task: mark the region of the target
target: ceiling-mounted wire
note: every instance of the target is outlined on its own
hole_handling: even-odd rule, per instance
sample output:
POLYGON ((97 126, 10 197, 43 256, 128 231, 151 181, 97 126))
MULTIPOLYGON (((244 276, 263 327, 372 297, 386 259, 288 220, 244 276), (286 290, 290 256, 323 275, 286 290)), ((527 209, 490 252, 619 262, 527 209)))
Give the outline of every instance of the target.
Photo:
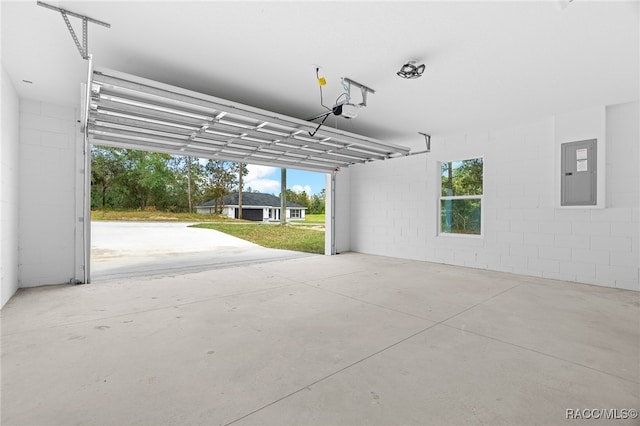
POLYGON ((313 132, 308 132, 310 136, 314 136, 319 129, 324 123, 329 115, 341 116, 347 119, 352 119, 358 115, 356 109, 367 106, 367 93, 376 93, 373 89, 346 77, 341 77, 341 83, 343 87, 343 92, 336 99, 332 109, 323 104, 323 95, 322 86, 326 84, 324 77, 319 77, 319 67, 316 67, 316 76, 320 85, 321 105, 329 111, 314 116, 307 119, 307 121, 311 121, 322 118, 322 121, 313 132), (362 101, 357 104, 351 103, 351 85, 361 89, 362 101))
POLYGON ((338 103, 338 100, 343 96, 345 96, 345 103, 350 103, 351 97, 351 90, 350 85, 346 83, 344 77, 341 81, 341 83, 343 87, 344 92, 336 99, 336 103, 338 103))
POLYGON ((319 74, 319 67, 316 67, 316 77, 319 85, 320 95, 320 104, 326 109, 330 111, 332 109, 323 104, 323 86, 326 85, 326 81, 324 77, 320 77, 319 74))
POLYGON ((313 132, 308 132, 310 136, 314 136, 322 125, 323 125, 327 118, 332 114, 336 116, 338 116, 342 114, 343 108, 343 104, 336 104, 330 111, 314 118, 312 119, 316 119, 321 117, 324 116, 322 121, 321 121, 313 132))
POLYGON ((311 137, 315 136, 315 135, 320 128, 324 123, 328 117, 331 113, 332 112, 329 112, 325 114, 323 120, 321 121, 313 132, 308 132, 308 133, 311 137))
POLYGON ((328 111, 306 119, 308 121, 312 121, 321 118, 323 119, 313 132, 308 132, 309 136, 314 136, 327 119, 330 114, 340 115, 342 110, 342 105, 337 104, 340 98, 344 93, 339 96, 336 100, 333 108, 324 105, 323 96, 323 86, 326 85, 326 80, 324 77, 320 77, 319 72, 320 67, 316 67, 316 77, 318 82, 320 93, 320 105, 328 111))

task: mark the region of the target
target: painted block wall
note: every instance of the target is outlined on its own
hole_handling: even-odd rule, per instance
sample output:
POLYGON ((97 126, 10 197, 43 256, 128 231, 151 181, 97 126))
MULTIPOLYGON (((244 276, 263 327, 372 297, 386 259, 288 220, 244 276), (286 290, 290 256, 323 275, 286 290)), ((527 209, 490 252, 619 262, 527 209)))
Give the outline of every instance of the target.
POLYGON ((351 195, 349 176, 350 170, 346 169, 336 174, 336 190, 335 199, 336 203, 335 214, 335 226, 336 252, 339 253, 349 251, 350 247, 350 231, 351 221, 349 212, 351 195))
POLYGON ((640 290, 640 251, 638 194, 639 190, 638 106, 637 102, 547 117, 511 127, 482 132, 432 137, 432 153, 350 167, 351 217, 350 249, 358 252, 413 259, 636 290, 640 290), (584 133, 599 140, 606 149, 606 176, 602 181, 606 188, 606 208, 559 208, 556 198, 558 141, 571 134, 571 122, 580 127, 574 134, 584 133), (438 199, 440 180, 439 162, 470 158, 484 155, 483 237, 439 236, 437 226, 438 199))
POLYGON ((345 168, 336 174, 335 179, 335 200, 331 200, 332 186, 332 174, 326 174, 325 179, 326 196, 325 207, 325 254, 330 255, 332 250, 330 236, 334 233, 336 253, 351 251, 350 234, 351 219, 350 212, 351 207, 350 174, 350 168, 345 168), (332 224, 331 219, 332 207, 335 207, 335 223, 332 224))
POLYGON ((57 105, 23 99, 20 103, 20 136, 19 165, 20 196, 19 209, 20 218, 19 229, 19 287, 28 287, 41 285, 67 283, 76 276, 76 253, 78 249, 76 230, 78 198, 82 196, 82 191, 77 191, 78 180, 77 147, 79 133, 76 109, 57 105))
POLYGON ((606 111, 607 162, 606 175, 607 210, 599 212, 592 212, 592 220, 603 224, 606 232, 606 223, 610 225, 609 233, 592 242, 593 246, 600 244, 603 250, 611 246, 609 263, 596 264, 597 279, 612 282, 615 278, 617 286, 639 289, 638 280, 640 273, 640 110, 640 104, 636 103, 610 106, 606 111), (634 276, 634 266, 638 272, 634 276))
POLYGON ((2 67, 1 108, 1 130, 2 138, 0 144, 0 307, 4 306, 18 288, 18 209, 19 201, 18 196, 19 192, 18 188, 19 112, 19 97, 4 68, 2 67))
POLYGON ((428 203, 427 191, 429 170, 435 175, 433 165, 427 164, 427 157, 419 155, 406 158, 374 162, 363 165, 351 166, 350 239, 350 247, 352 251, 412 259, 425 260, 430 257, 427 253, 429 249, 427 242, 428 222, 435 219, 435 215, 432 211, 433 203, 428 203))

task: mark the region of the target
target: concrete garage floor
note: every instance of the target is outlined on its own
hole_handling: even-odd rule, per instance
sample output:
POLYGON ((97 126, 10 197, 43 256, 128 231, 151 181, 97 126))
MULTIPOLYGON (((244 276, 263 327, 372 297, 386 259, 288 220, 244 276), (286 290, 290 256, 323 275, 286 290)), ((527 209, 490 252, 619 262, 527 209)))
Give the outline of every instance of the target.
MULTIPOLYGON (((585 421, 566 420, 566 409, 637 409, 640 405, 640 293, 413 261, 349 253, 331 257, 317 256, 161 277, 125 278, 88 285, 48 287, 20 290, 2 311, 2 424, 162 425, 211 424, 337 425, 404 424, 577 424, 585 421)), ((612 424, 638 424, 638 419, 613 420, 612 424)))

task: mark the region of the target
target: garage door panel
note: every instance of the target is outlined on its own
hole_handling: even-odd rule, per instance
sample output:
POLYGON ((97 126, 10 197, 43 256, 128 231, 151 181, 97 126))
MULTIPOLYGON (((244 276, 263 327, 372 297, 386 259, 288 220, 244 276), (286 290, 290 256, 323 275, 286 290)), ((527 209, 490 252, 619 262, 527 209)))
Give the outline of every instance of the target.
MULTIPOLYGON (((242 213, 243 219, 247 220, 256 221, 263 221, 263 209, 257 209, 243 208, 242 213)), ((239 209, 235 209, 235 218, 238 219, 239 213, 239 209)))
POLYGON ((153 81, 107 69, 96 69, 91 74, 91 96, 86 126, 91 143, 107 144, 111 146, 133 146, 137 149, 150 150, 158 149, 178 155, 196 155, 206 158, 326 172, 351 165, 406 155, 410 153, 409 148, 382 142, 375 139, 327 127, 323 127, 311 136, 317 124, 153 81))

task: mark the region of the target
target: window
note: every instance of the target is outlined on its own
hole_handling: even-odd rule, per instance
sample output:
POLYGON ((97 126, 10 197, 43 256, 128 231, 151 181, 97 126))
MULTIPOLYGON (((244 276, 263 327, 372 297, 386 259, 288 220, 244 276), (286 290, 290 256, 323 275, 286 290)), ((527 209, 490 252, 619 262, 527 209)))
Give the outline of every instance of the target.
POLYGON ((483 157, 471 159, 441 163, 440 227, 440 234, 450 234, 481 235, 483 186, 483 157))
POLYGON ((301 218, 301 210, 299 209, 291 209, 290 212, 290 217, 293 218, 301 218))

